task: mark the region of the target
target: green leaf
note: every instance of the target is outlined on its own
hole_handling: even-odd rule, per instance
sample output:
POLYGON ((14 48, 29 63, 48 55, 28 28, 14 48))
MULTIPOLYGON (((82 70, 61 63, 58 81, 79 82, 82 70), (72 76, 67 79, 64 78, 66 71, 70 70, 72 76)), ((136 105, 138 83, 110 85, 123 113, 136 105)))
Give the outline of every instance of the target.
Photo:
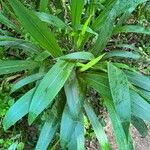
POLYGON ((130 94, 129 90, 128 81, 126 76, 123 71, 122 71, 110 63, 108 63, 108 74, 109 82, 111 93, 116 110, 121 120, 123 126, 128 136, 129 125, 131 120, 131 107, 130 94))
POLYGON ((129 150, 128 147, 128 143, 126 139, 127 139, 124 131, 119 117, 116 112, 114 107, 115 107, 112 101, 108 99, 104 99, 106 100, 104 102, 106 106, 110 117, 112 122, 114 132, 116 139, 119 149, 120 150, 129 150))
POLYGON ((62 52, 54 36, 50 31, 45 23, 44 23, 32 12, 25 7, 17 0, 8 0, 12 7, 19 19, 23 26, 31 35, 39 44, 41 46, 45 49, 50 52, 53 57, 58 57, 62 55, 62 52))
MULTIPOLYGON (((96 36, 98 36, 98 33, 97 33, 88 26, 87 25, 86 32, 87 32, 92 34, 96 36)), ((84 26, 85 25, 78 24, 80 25, 76 25, 75 27, 75 31, 76 30, 82 31, 82 30, 84 26)))
POLYGON ((131 121, 134 126, 142 136, 144 139, 148 134, 148 129, 145 123, 142 119, 138 118, 139 117, 132 116, 132 120, 131 121))
POLYGON ((101 55, 98 57, 93 59, 82 67, 80 70, 80 72, 83 72, 87 70, 93 66, 101 60, 105 54, 102 55, 101 55))
POLYGON ((29 117, 28 119, 30 125, 36 118, 48 105, 52 103, 55 97, 61 89, 65 83, 69 76, 74 66, 74 63, 62 61, 58 61, 49 71, 45 76, 41 82, 40 83, 33 97, 30 108, 29 113, 29 117))
POLYGON ((106 135, 103 128, 96 115, 91 106, 86 102, 85 101, 84 107, 88 117, 91 123, 97 138, 101 146, 101 149, 104 150, 110 150, 110 145, 106 135))
POLYGON ((34 56, 36 54, 41 51, 39 47, 31 43, 31 42, 20 39, 18 39, 8 36, 0 36, 0 46, 2 46, 14 48, 21 49, 27 54, 30 56, 34 56))
POLYGON ((50 58, 50 53, 48 51, 44 51, 40 53, 35 57, 35 61, 40 61, 41 62, 48 58, 49 56, 50 58))
POLYGON ((19 120, 28 113, 31 100, 35 91, 35 88, 31 90, 25 94, 18 100, 17 101, 14 105, 10 107, 10 108, 6 114, 3 121, 3 125, 5 130, 6 130, 16 123, 19 120))
POLYGON ((78 118, 78 116, 80 112, 81 108, 81 104, 83 103, 83 93, 80 83, 79 85, 79 81, 77 79, 75 72, 72 72, 71 76, 70 77, 66 83, 65 86, 65 90, 67 101, 68 106, 70 111, 70 113, 74 118, 78 118))
POLYGON ((74 26, 80 24, 81 17, 83 10, 84 4, 84 0, 70 0, 71 2, 70 1, 71 13, 72 25, 74 26))
POLYGON ((134 85, 148 91, 150 91, 150 79, 146 76, 138 72, 134 71, 135 72, 128 71, 124 71, 127 75, 128 76, 128 80, 134 85))
POLYGON ((92 74, 86 73, 87 74, 83 74, 83 78, 87 83, 87 84, 96 90, 105 100, 104 102, 106 106, 110 116, 113 125, 114 133, 117 141, 118 147, 119 145, 119 150, 129 150, 129 146, 133 145, 129 143, 127 141, 126 135, 123 129, 120 118, 116 112, 114 105, 111 99, 111 95, 109 85, 108 78, 106 74, 105 73, 102 77, 100 74, 101 73, 96 74, 92 74))
POLYGON ((67 148, 69 150, 84 150, 84 126, 83 115, 81 112, 77 119, 73 117, 72 116, 67 105, 66 106, 64 110, 61 122, 60 135, 61 141, 61 145, 62 149, 66 149, 67 148))
POLYGON ((89 16, 89 17, 85 22, 82 28, 77 41, 77 49, 79 49, 82 43, 82 42, 84 39, 85 34, 87 30, 89 24, 91 20, 91 17, 93 16, 89 16))
POLYGON ((39 64, 37 62, 25 60, 6 60, 4 61, 0 61, 0 75, 12 73, 21 71, 29 69, 29 70, 32 69, 33 69, 39 66, 39 64))
POLYGON ((16 91, 26 85, 30 83, 34 82, 43 78, 44 74, 42 73, 36 73, 38 74, 34 74, 26 77, 20 80, 13 85, 11 89, 11 93, 15 92, 16 91))
POLYGON ((130 0, 111 0, 107 5, 107 6, 99 15, 95 20, 92 26, 91 27, 93 30, 97 32, 98 30, 99 35, 95 44, 92 50, 92 53, 96 56, 100 55, 102 51, 105 47, 108 41, 112 34, 113 28, 117 17, 121 15, 123 13, 132 8, 133 11, 139 4, 140 4, 147 1, 148 0, 138 0, 134 1, 130 0))
POLYGON ((45 12, 47 8, 49 1, 50 0, 40 0, 40 4, 39 9, 41 12, 45 12))
POLYGON ((108 79, 107 74, 103 73, 97 73, 99 74, 94 73, 93 74, 91 73, 87 73, 85 74, 86 73, 80 75, 80 76, 82 80, 86 81, 87 84, 92 87, 98 91, 99 91, 100 95, 102 95, 110 99, 111 98, 111 94, 110 92, 108 79))
POLYGON ((17 26, 10 21, 7 17, 2 14, 2 12, 0 12, 0 23, 4 24, 6 26, 11 29, 16 30, 14 31, 19 31, 17 26))
POLYGON ((150 104, 145 100, 138 94, 134 91, 132 90, 131 89, 130 94, 132 102, 131 107, 132 107, 131 111, 132 109, 132 113, 133 115, 138 117, 142 119, 142 120, 149 121, 150 123, 150 114, 149 116, 150 112, 150 104))
POLYGON ((104 55, 104 59, 107 59, 113 57, 117 57, 119 60, 119 56, 121 58, 134 59, 136 60, 141 58, 141 57, 138 53, 126 51, 120 50, 112 50, 114 51, 107 52, 105 56, 104 55))
POLYGON ((59 57, 58 59, 71 60, 79 60, 77 59, 82 60, 90 60, 94 59, 94 55, 93 54, 89 52, 83 52, 85 51, 81 52, 77 52, 68 54, 64 56, 59 57))
POLYGON ((127 26, 118 27, 114 28, 113 33, 114 34, 118 34, 123 32, 128 33, 130 32, 135 33, 145 34, 150 35, 150 28, 146 28, 141 26, 135 25, 125 25, 127 26))
POLYGON ((74 71, 68 80, 65 85, 65 92, 67 100, 67 102, 63 115, 61 125, 60 137, 61 139, 61 144, 63 148, 67 148, 71 150, 73 149, 76 150, 84 150, 84 126, 83 115, 81 111, 81 107, 83 102, 84 96, 81 86, 76 76, 75 72, 74 71), (68 123, 67 120, 70 120, 70 124, 69 125, 70 130, 68 132, 68 125, 65 124, 65 122, 68 123))
POLYGON ((66 26, 66 24, 60 19, 56 16, 42 12, 43 13, 39 12, 35 12, 35 13, 39 18, 40 20, 44 22, 49 24, 50 25, 51 25, 60 29, 64 29, 66 26))
POLYGON ((48 146, 51 142, 54 137, 55 134, 58 127, 57 119, 54 117, 52 115, 50 119, 45 122, 43 127, 42 128, 37 144, 35 150, 47 150, 48 146))

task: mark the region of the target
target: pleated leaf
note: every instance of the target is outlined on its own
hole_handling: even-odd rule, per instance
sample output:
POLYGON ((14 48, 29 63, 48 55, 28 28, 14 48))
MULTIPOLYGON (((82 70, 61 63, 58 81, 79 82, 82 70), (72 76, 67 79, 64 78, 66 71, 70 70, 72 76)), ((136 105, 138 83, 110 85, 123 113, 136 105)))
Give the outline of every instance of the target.
POLYGON ((25 70, 29 69, 27 70, 33 69, 39 66, 38 63, 34 62, 35 61, 21 60, 7 60, 3 61, 0 61, 0 75, 12 73, 21 71, 25 70))
POLYGON ((39 9, 41 12, 45 12, 47 8, 49 1, 50 0, 40 0, 40 4, 39 9))
POLYGON ((66 26, 66 24, 60 19, 56 16, 42 12, 43 13, 39 12, 35 12, 35 13, 39 18, 40 20, 48 24, 58 28, 60 29, 64 29, 66 26))
POLYGON ((35 119, 48 105, 52 103, 55 97, 61 89, 65 83, 69 76, 74 66, 74 64, 70 62, 60 61, 58 61, 49 71, 45 76, 38 86, 36 91, 33 97, 30 108, 29 113, 29 117, 28 119, 30 125, 35 119))
POLYGON ((150 35, 150 28, 146 28, 141 26, 135 25, 125 25, 127 26, 118 27, 114 28, 113 33, 114 34, 118 34, 123 32, 126 33, 130 33, 130 32, 134 33, 138 33, 143 34, 150 35))
POLYGON ((142 89, 146 90, 150 92, 150 78, 149 78, 145 75, 142 74, 138 72, 124 71, 127 75, 129 81, 134 85, 141 88, 142 89))
POLYGON ((70 4, 71 10, 71 14, 72 24, 73 26, 81 24, 80 23, 81 17, 83 10, 84 4, 84 0, 69 0, 71 1, 70 4))
POLYGON ((113 129, 116 139, 119 149, 120 150, 129 150, 129 146, 127 140, 126 135, 123 128, 122 124, 118 115, 115 110, 115 109, 114 105, 112 101, 108 99, 105 99, 105 102, 104 102, 107 108, 109 115, 110 116, 113 127, 113 129))
POLYGON ((64 56, 59 57, 58 59, 71 60, 90 60, 94 59, 94 55, 92 53, 88 52, 74 52, 76 53, 71 53, 64 56))
POLYGON ((46 121, 43 126, 38 140, 35 150, 47 150, 48 147, 54 137, 55 134, 58 127, 58 122, 57 124, 56 118, 55 118, 51 116, 51 118, 48 118, 50 119, 46 121))
POLYGON ((128 81, 126 76, 123 71, 122 71, 113 65, 114 64, 108 63, 108 74, 109 82, 111 93, 116 110, 121 120, 126 133, 128 134, 129 125, 131 120, 131 107, 130 94, 129 90, 128 81))
POLYGON ((93 87, 95 90, 99 91, 100 95, 102 95, 110 99, 111 97, 111 95, 109 85, 107 74, 101 73, 98 74, 94 73, 85 73, 87 74, 83 74, 79 77, 82 77, 82 80, 85 80, 89 86, 93 87))
POLYGON ((137 117, 133 116, 132 115, 132 120, 131 121, 134 126, 142 136, 144 139, 148 134, 148 130, 147 126, 143 120, 137 117))
POLYGON ((85 101, 84 107, 88 117, 91 123, 94 130, 96 136, 100 144, 102 150, 110 150, 110 145, 106 135, 102 126, 95 113, 91 106, 87 103, 85 101))
POLYGON ((34 74, 26 77, 20 80, 13 85, 11 89, 11 93, 15 92, 16 91, 26 85, 30 83, 34 82, 43 78, 44 74, 40 73, 36 73, 38 74, 34 74))
POLYGON ((67 103, 64 111, 61 123, 61 130, 60 132, 61 144, 63 148, 67 148, 70 150, 74 149, 75 150, 81 150, 85 149, 84 146, 84 126, 83 115, 81 111, 81 107, 83 102, 83 97, 84 97, 82 89, 76 76, 75 72, 74 71, 68 80, 65 85, 65 92, 67 100, 67 103))
POLYGON ((83 76, 88 85, 95 89, 103 98, 104 96, 105 102, 105 104, 107 108, 109 115, 111 119, 114 131, 115 136, 117 141, 118 147, 119 145, 119 150, 128 150, 128 144, 125 132, 124 131, 123 127, 121 123, 121 121, 117 113, 116 112, 114 105, 111 99, 111 95, 109 85, 108 78, 106 75, 105 78, 102 78, 99 74, 88 74, 87 77, 85 73, 84 76, 83 76), (91 78, 87 78, 88 75, 91 78), (105 82, 104 80, 105 79, 105 82))
POLYGON ((128 0, 113 0, 109 1, 105 9, 102 11, 94 22, 91 28, 95 31, 98 31, 99 33, 99 35, 95 44, 93 48, 92 53, 96 56, 100 55, 102 51, 105 47, 108 41, 112 34, 112 33, 116 18, 122 14, 123 13, 127 11, 132 8, 132 11, 140 4, 147 1, 148 0, 134 0, 136 1, 128 0))
POLYGON ((35 89, 33 89, 31 90, 25 94, 18 100, 16 102, 13 106, 12 105, 6 114, 3 121, 3 125, 5 130, 6 130, 16 123, 19 120, 23 117, 28 113, 31 100, 35 91, 35 89))
POLYGON ((8 36, 0 36, 0 46, 8 47, 9 49, 9 47, 17 49, 21 49, 27 54, 30 56, 32 56, 36 54, 41 51, 39 47, 31 43, 31 42, 20 39, 18 39, 8 36))
POLYGON ((133 59, 137 60, 141 58, 141 57, 138 53, 126 51, 120 50, 115 50, 111 51, 105 54, 107 55, 104 56, 104 60, 105 59, 113 57, 117 57, 117 59, 122 58, 133 59))
POLYGON ((54 36, 50 31, 45 23, 44 23, 32 12, 22 5, 22 3, 17 0, 8 0, 12 7, 19 19, 19 20, 23 26, 31 35, 38 43, 39 45, 50 52, 53 57, 57 57, 62 55, 62 52, 54 36))
POLYGON ((84 150, 84 126, 83 115, 81 112, 80 115, 79 114, 78 118, 74 118, 71 114, 67 105, 66 106, 64 110, 61 122, 60 134, 61 142, 61 146, 63 149, 74 150, 84 150))
POLYGON ((19 31, 16 25, 11 22, 7 17, 2 14, 2 12, 0 12, 0 23, 4 24, 6 26, 11 29, 18 31, 19 31))
POLYGON ((149 116, 150 112, 150 104, 145 100, 138 94, 134 91, 132 90, 131 89, 130 93, 132 101, 132 113, 133 115, 138 117, 146 121, 149 121, 150 123, 150 114, 149 116))

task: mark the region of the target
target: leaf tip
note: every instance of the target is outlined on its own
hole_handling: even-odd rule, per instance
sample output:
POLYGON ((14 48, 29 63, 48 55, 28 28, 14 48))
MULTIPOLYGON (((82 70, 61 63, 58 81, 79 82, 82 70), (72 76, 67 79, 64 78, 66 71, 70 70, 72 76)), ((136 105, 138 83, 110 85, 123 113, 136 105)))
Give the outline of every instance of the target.
POLYGON ((34 121, 37 115, 35 113, 31 112, 30 111, 28 118, 28 124, 31 125, 34 121))

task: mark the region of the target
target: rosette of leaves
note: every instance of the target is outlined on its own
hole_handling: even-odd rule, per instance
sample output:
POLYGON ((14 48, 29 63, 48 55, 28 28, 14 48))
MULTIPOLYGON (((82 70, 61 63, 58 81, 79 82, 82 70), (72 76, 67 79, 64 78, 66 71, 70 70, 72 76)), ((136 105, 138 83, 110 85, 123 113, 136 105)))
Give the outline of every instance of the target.
POLYGON ((50 1, 46 0, 41 0, 37 10, 32 10, 26 7, 18 0, 7 0, 8 4, 1 1, 3 10, 8 10, 6 15, 2 10, 0 17, 1 23, 8 27, 10 30, 1 30, 0 45, 6 50, 10 48, 23 51, 28 59, 18 60, 0 60, 0 75, 19 72, 25 70, 28 75, 14 84, 12 88, 11 93, 18 91, 26 85, 35 83, 33 88, 28 91, 21 96, 8 111, 3 121, 4 130, 7 130, 23 117, 27 114, 29 126, 36 120, 36 118, 46 110, 50 111, 49 115, 43 126, 35 150, 46 150, 55 137, 56 133, 59 133, 60 143, 62 149, 77 150, 81 150, 85 149, 84 126, 84 116, 87 116, 91 125, 100 144, 101 150, 107 150, 111 149, 109 141, 101 123, 93 109, 92 104, 86 96, 86 91, 89 86, 98 92, 107 110, 111 120, 115 137, 120 150, 128 150, 133 149, 132 140, 129 130, 130 125, 133 124, 142 135, 146 136, 147 132, 147 128, 144 121, 150 121, 150 78, 128 66, 129 61, 137 62, 143 59, 140 53, 132 51, 126 51, 121 49, 105 52, 110 44, 109 39, 114 35, 118 35, 123 32, 127 33, 131 32, 150 35, 150 29, 135 25, 125 25, 125 21, 138 5, 147 1, 145 0, 106 0, 102 2, 94 0, 87 1, 81 0, 72 0, 68 2, 61 1, 57 1, 52 5, 55 5, 55 10, 52 9, 50 1), (11 30, 13 31, 17 36, 12 36, 11 30), (127 60, 126 64, 121 61, 123 59, 127 60), (14 18, 13 22, 7 17, 14 18), (57 13, 59 9, 62 13, 57 13), (23 38, 15 38, 19 36, 23 38))

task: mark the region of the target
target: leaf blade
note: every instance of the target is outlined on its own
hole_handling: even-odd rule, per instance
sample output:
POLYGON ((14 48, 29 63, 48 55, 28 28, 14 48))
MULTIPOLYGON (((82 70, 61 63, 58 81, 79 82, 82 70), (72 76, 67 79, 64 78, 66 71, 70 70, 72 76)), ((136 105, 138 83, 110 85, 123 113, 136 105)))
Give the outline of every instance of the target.
POLYGON ((62 52, 54 36, 49 30, 47 26, 41 21, 40 20, 37 16, 25 7, 17 0, 9 0, 9 2, 19 19, 22 24, 24 27, 32 36, 40 45, 42 47, 50 52, 53 57, 58 57, 62 55, 62 52))
POLYGON ((39 85, 33 97, 29 111, 29 115, 28 119, 30 125, 40 113, 50 104, 61 89, 68 78, 74 66, 74 63, 62 61, 58 61, 49 71, 45 76, 39 85))

